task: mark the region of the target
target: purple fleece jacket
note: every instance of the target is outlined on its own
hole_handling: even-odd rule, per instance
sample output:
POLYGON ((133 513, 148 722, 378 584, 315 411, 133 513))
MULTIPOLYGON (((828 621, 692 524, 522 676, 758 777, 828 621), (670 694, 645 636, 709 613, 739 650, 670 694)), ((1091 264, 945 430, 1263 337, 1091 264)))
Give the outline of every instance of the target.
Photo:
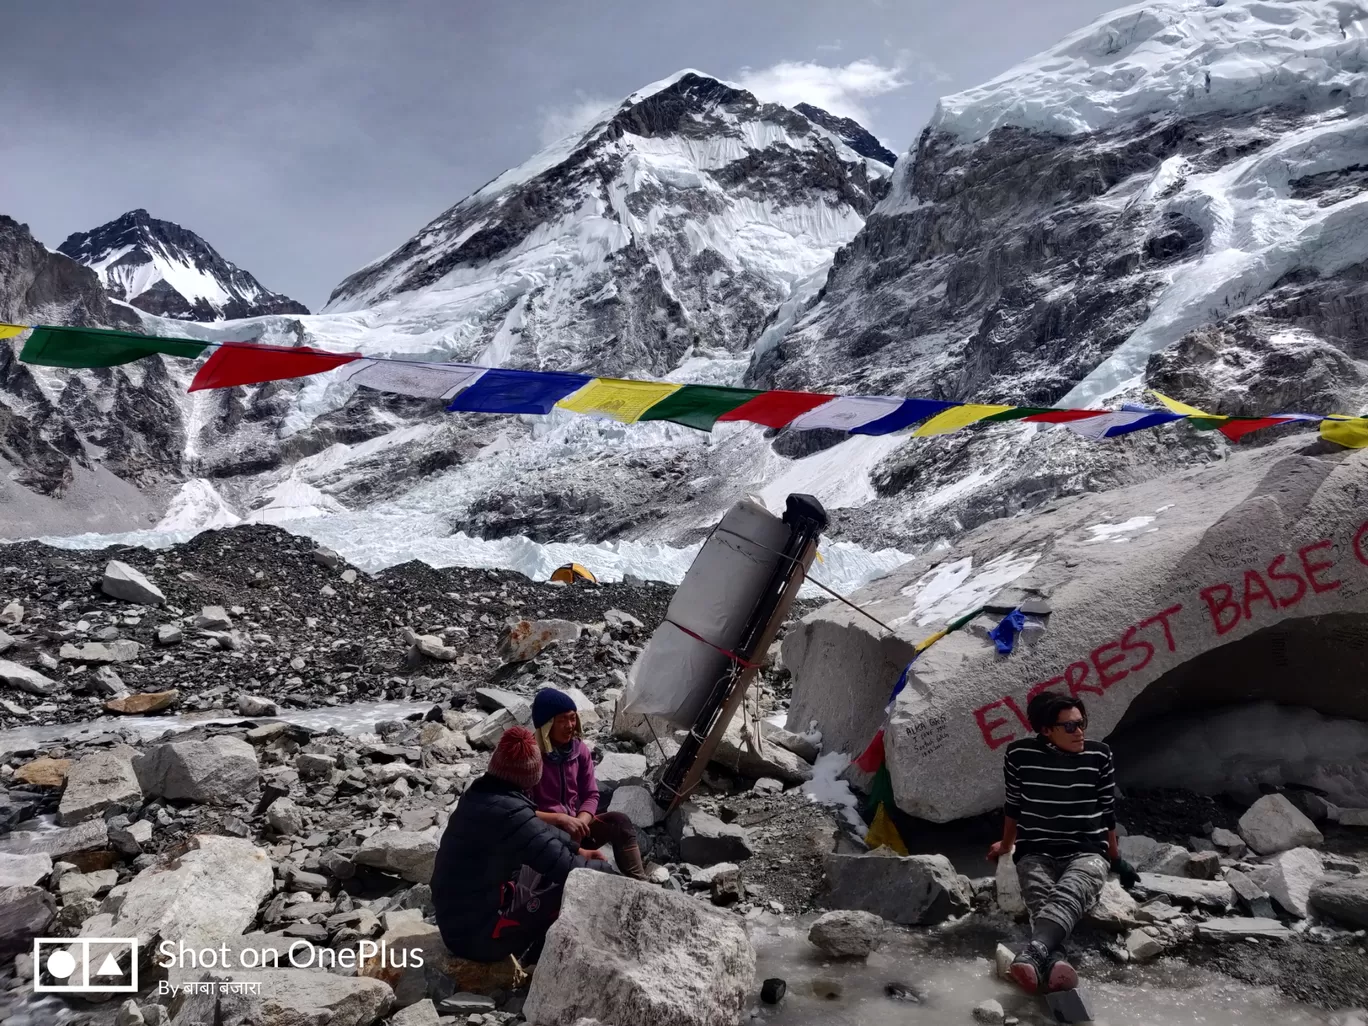
POLYGON ((570 756, 564 760, 557 762, 548 757, 543 757, 543 771, 539 784, 528 793, 538 811, 562 813, 575 816, 582 812, 597 815, 600 796, 590 751, 582 741, 577 738, 571 741, 570 756))

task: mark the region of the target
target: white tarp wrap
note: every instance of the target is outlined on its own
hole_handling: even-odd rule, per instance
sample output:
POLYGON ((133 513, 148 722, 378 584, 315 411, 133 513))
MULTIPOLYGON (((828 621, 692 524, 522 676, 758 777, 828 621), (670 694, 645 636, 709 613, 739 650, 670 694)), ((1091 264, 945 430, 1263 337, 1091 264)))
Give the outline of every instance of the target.
POLYGON ((626 713, 662 718, 680 727, 692 726, 711 687, 729 668, 730 660, 711 645, 734 651, 747 621, 779 562, 790 535, 789 527, 758 504, 744 499, 729 511, 698 553, 668 607, 666 621, 657 629, 633 667, 624 700, 626 713), (674 625, 687 628, 713 644, 704 644, 674 625))

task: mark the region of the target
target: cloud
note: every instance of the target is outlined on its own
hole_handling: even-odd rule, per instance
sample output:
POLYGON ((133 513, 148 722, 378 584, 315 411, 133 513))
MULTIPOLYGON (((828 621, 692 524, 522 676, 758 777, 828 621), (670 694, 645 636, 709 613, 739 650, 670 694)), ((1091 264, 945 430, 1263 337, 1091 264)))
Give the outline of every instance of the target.
POLYGON ((614 109, 622 100, 590 96, 578 91, 576 100, 572 103, 554 108, 543 108, 540 135, 542 145, 550 145, 572 135, 581 134, 586 131, 604 114, 614 109))
POLYGON ((807 61, 784 61, 763 69, 742 68, 738 83, 764 101, 791 107, 806 102, 839 116, 867 122, 870 113, 864 101, 901 89, 909 84, 903 67, 882 65, 871 59, 859 59, 842 66, 829 66, 807 61))

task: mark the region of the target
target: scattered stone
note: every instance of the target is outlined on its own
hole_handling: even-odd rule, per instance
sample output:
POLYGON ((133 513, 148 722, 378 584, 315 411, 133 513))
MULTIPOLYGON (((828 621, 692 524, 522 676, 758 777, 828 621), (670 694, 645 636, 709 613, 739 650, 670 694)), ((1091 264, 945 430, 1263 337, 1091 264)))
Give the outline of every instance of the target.
POLYGON ((882 944, 886 923, 879 916, 863 911, 839 910, 826 913, 815 922, 809 931, 808 940, 829 956, 835 958, 866 958, 882 944))
POLYGON ((1270 939, 1287 939, 1293 937, 1293 932, 1275 919, 1234 917, 1213 918, 1197 925, 1197 934, 1203 938, 1215 940, 1226 940, 1252 937, 1270 939))
POLYGON ((193 626, 200 630, 215 631, 230 631, 234 624, 225 608, 221 606, 205 606, 193 621, 193 626))
POLYGON ((1206 880, 1215 880, 1219 878, 1222 870, 1221 857, 1217 852, 1212 851, 1189 853, 1186 868, 1186 875, 1195 879, 1206 880))
POLYGON ((58 820, 61 826, 72 826, 101 815, 111 809, 125 811, 139 807, 143 801, 143 792, 133 766, 136 750, 126 745, 119 745, 109 750, 92 752, 75 763, 68 774, 67 783, 59 805, 58 820))
POLYGON ((162 606, 166 604, 166 597, 160 589, 137 570, 120 561, 111 561, 106 567, 101 586, 103 593, 113 598, 137 604, 162 606))
POLYGON ((114 1026, 146 1026, 146 1020, 134 999, 128 999, 119 1006, 114 1019, 114 1026))
POLYGON ((1122 886, 1117 878, 1109 878, 1104 885, 1097 902, 1086 914, 1087 921, 1098 928, 1114 933, 1124 933, 1138 922, 1138 903, 1122 886))
POLYGON ((151 747, 134 759, 133 766, 144 792, 152 796, 212 803, 232 804, 257 789, 260 773, 255 750, 244 739, 228 736, 218 736, 204 740, 173 741, 151 747))
POLYGON ((1361 930, 1368 929, 1368 876, 1356 876, 1342 879, 1330 879, 1319 882, 1312 890, 1309 897, 1309 905, 1319 913, 1348 928, 1361 930))
POLYGON ((369 866, 393 873, 413 883, 427 884, 431 881, 437 850, 437 842, 426 835, 402 831, 386 830, 374 834, 358 849, 352 859, 356 864, 369 866))
POLYGON ((1265 886, 1275 903, 1288 914, 1300 918, 1305 918, 1308 911, 1308 901, 1311 890, 1324 875, 1324 869, 1320 855, 1309 848, 1301 847, 1282 852, 1270 859, 1268 863, 1273 870, 1265 886))
POLYGON ((940 855, 919 855, 904 857, 885 857, 878 855, 833 854, 826 857, 825 868, 829 891, 828 903, 836 908, 864 910, 901 925, 930 925, 967 912, 972 904, 972 895, 964 879, 957 874, 948 859, 940 855))
POLYGON ((761 1000, 766 1004, 775 1005, 782 1001, 786 993, 787 987, 786 981, 781 978, 768 978, 763 982, 761 992, 761 1000))
POLYGON ((645 630, 645 625, 638 618, 620 609, 613 608, 605 611, 604 618, 607 624, 613 627, 630 627, 637 630, 645 630))
POLYGON ((11 886, 0 889, 0 951, 12 953, 30 946, 33 937, 42 935, 56 914, 54 899, 45 889, 35 886, 11 886))
POLYGON ((1010 853, 999 858, 997 863, 995 882, 995 897, 1000 910, 1005 914, 1014 917, 1024 915, 1027 911, 1013 857, 1010 853))
POLYGON ((354 584, 358 578, 357 570, 349 568, 341 573, 340 577, 343 582, 349 585, 354 584))
POLYGON ((163 624, 158 626, 156 636, 156 644, 163 646, 168 646, 180 643, 183 639, 183 631, 179 626, 172 624, 163 624))
POLYGON ((615 876, 591 871, 573 872, 567 880, 561 914, 549 933, 522 1013, 533 1026, 559 1026, 587 1016, 609 1023, 668 1023, 672 1026, 732 1026, 742 1019, 755 972, 756 956, 743 927, 735 918, 688 897, 615 876), (621 929, 621 923, 633 923, 631 930, 621 929))
POLYGON ((502 709, 488 717, 467 732, 467 736, 471 745, 477 749, 490 750, 494 749, 505 730, 518 724, 516 719, 507 709, 502 709))
POLYGON ((137 659, 142 648, 139 643, 124 639, 107 642, 87 642, 78 646, 70 643, 63 644, 59 651, 59 660, 94 665, 128 662, 137 659))
POLYGON ((1368 828, 1368 809, 1348 808, 1340 808, 1338 812, 1337 822, 1342 826, 1357 828, 1368 828))
POLYGON ((1248 853, 1248 846, 1240 836, 1232 831, 1222 828, 1216 828, 1211 835, 1211 842, 1217 851, 1233 859, 1241 859, 1248 853))
POLYGON ((714 906, 728 906, 738 903, 746 898, 747 894, 742 875, 739 869, 733 867, 729 871, 715 875, 711 881, 711 889, 710 900, 714 906))
POLYGON ((1280 793, 1262 796, 1239 820, 1239 833, 1252 850, 1263 855, 1271 855, 1302 846, 1318 846, 1323 843, 1323 836, 1313 823, 1280 793))
POLYGON ((22 622, 25 611, 23 606, 17 600, 10 602, 0 610, 0 623, 12 626, 16 625, 22 622))
POLYGON ((626 753, 606 752, 595 768, 595 776, 601 788, 612 789, 627 786, 640 786, 644 784, 648 769, 646 756, 626 753))
POLYGON ((84 898, 94 898, 102 896, 110 890, 118 881, 117 870, 109 869, 89 873, 69 872, 61 877, 58 884, 58 891, 65 905, 84 898))
POLYGON ((72 855, 106 848, 108 841, 108 830, 104 819, 94 819, 73 827, 32 831, 14 831, 0 838, 0 854, 6 853, 15 855, 46 854, 55 862, 72 855))
POLYGON ((283 836, 302 835, 304 827, 304 821, 302 811, 296 803, 286 796, 278 798, 266 809, 267 822, 275 832, 283 836))
POLYGON ((531 725, 531 701, 521 696, 498 688, 477 688, 474 693, 476 704, 485 711, 495 713, 502 709, 508 711, 520 725, 531 725))
POLYGON ((739 826, 725 823, 690 804, 684 804, 669 817, 669 832, 679 846, 680 856, 684 861, 695 865, 706 866, 722 862, 740 861, 750 858, 752 853, 747 832, 739 826))
POLYGON ((177 704, 180 698, 180 692, 176 688, 164 691, 133 694, 109 700, 104 703, 105 710, 116 715, 148 715, 163 711, 177 704))
POLYGON ((124 826, 109 825, 109 843, 123 854, 134 856, 140 855, 151 842, 153 830, 151 822, 141 820, 124 826))
POLYGON ((1137 929, 1130 932, 1126 938, 1125 947, 1131 959, 1138 962, 1146 962, 1163 953, 1165 946, 1159 939, 1144 929, 1137 929))
POLYGON ((445 645, 440 638, 432 635, 415 635, 412 642, 414 650, 421 656, 431 659, 444 662, 456 662, 461 656, 461 650, 445 645))
MULTIPOLYGON (((220 1016, 206 1021, 259 1024, 266 1026, 325 1023, 341 1026, 369 1026, 387 1013, 393 1005, 393 993, 378 980, 301 968, 270 968, 231 972, 211 971, 212 978, 231 982, 236 979, 261 983, 260 992, 243 995, 219 994, 217 1001, 220 1016)), ((187 1022, 205 1021, 187 1018, 187 1022)))
POLYGON ((501 639, 495 651, 506 664, 524 662, 534 659, 550 646, 556 644, 571 644, 579 640, 582 628, 577 624, 563 620, 544 620, 532 621, 522 620, 512 626, 501 639))
POLYGON ((481 1014, 493 1012, 496 1006, 492 997, 486 995, 461 992, 442 1000, 439 1009, 443 1014, 452 1015, 462 1015, 481 1014))
POLYGON ((301 780, 328 780, 336 767, 336 761, 334 757, 317 753, 301 752, 296 759, 296 768, 301 780))
POLYGON ((326 547, 321 546, 313 551, 312 557, 317 564, 326 569, 336 569, 341 563, 341 558, 338 553, 326 547))
POLYGON ((272 717, 278 715, 278 707, 276 703, 260 697, 243 693, 238 696, 237 705, 239 715, 250 718, 272 717))
POLYGON ((1180 905, 1198 905, 1225 911, 1232 907, 1235 901, 1235 893, 1225 881, 1202 881, 1189 878, 1147 873, 1141 873, 1139 886, 1141 890, 1166 897, 1180 905))
POLYGON ((32 786, 48 788, 60 788, 65 785, 73 760, 67 759, 56 759, 43 757, 24 764, 15 771, 14 778, 16 782, 32 786))
POLYGON ((990 999, 980 1003, 973 1008, 972 1014, 975 1021, 993 1026, 999 1026, 1005 1022, 1006 1015, 1002 1006, 998 1001, 990 999))
POLYGON ((1268 892, 1247 875, 1235 869, 1228 869, 1224 875, 1224 880, 1234 891, 1240 908, 1250 917, 1261 918, 1274 918, 1275 914, 1268 892))
POLYGON ((420 912, 413 911, 398 917, 386 912, 389 923, 381 939, 388 951, 409 951, 414 953, 397 965, 392 957, 383 957, 378 953, 367 958, 358 971, 360 975, 384 981, 394 993, 396 1006, 402 1008, 419 1002, 428 996, 438 1001, 461 992, 492 995, 524 987, 527 977, 514 958, 494 963, 471 962, 454 957, 442 942, 438 928, 423 921, 420 912))
POLYGON ((762 743, 759 747, 744 739, 739 721, 733 720, 714 753, 711 762, 745 778, 755 779, 763 777, 775 778, 793 786, 812 779, 812 766, 803 759, 786 749, 771 743, 762 743))
POLYGON ((765 777, 756 781, 752 789, 754 793, 761 795, 774 795, 781 794, 784 789, 784 785, 782 781, 772 778, 765 777))
POLYGON ((1185 876, 1191 853, 1184 847, 1172 844, 1158 844, 1141 863, 1135 864, 1136 871, 1175 876, 1185 876))
POLYGON ((1015 952, 999 942, 996 946, 994 958, 994 966, 997 977, 1005 981, 1010 979, 1010 967, 1015 958, 1015 952))
POLYGON ((761 721, 761 735, 765 742, 775 744, 798 756, 808 763, 815 763, 821 752, 820 741, 806 734, 798 734, 777 726, 766 720, 761 721))
POLYGON ((0 653, 3 653, 13 646, 16 642, 15 638, 3 630, 0 630, 0 653))
POLYGON ((128 694, 128 689, 119 675, 111 666, 103 665, 98 668, 93 678, 93 689, 109 697, 120 697, 128 694))
POLYGON ((615 789, 607 811, 625 814, 639 830, 654 826, 664 815, 650 793, 645 787, 628 785, 615 789))
POLYGON ((38 853, 27 855, 0 854, 0 888, 36 886, 51 874, 54 863, 48 854, 38 853))
POLYGON ((11 661, 0 659, 0 682, 28 693, 40 696, 51 695, 57 688, 56 682, 35 670, 11 661))

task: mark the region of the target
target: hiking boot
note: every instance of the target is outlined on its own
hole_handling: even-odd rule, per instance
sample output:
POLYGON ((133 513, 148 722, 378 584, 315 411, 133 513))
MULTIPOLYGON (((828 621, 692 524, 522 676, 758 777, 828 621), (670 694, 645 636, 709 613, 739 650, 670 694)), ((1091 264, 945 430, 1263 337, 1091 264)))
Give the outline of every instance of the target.
POLYGON ((1039 994, 1044 992, 1042 984, 1047 978, 1046 963, 1050 956, 1048 950, 1039 941, 1032 941, 1017 954, 1009 968, 1009 977, 1029 994, 1039 994))
POLYGON ((1066 959, 1062 951, 1057 951, 1051 953, 1045 964, 1044 978, 1047 983, 1043 991, 1053 992, 1077 989, 1078 983, 1078 978, 1076 970, 1066 959))

